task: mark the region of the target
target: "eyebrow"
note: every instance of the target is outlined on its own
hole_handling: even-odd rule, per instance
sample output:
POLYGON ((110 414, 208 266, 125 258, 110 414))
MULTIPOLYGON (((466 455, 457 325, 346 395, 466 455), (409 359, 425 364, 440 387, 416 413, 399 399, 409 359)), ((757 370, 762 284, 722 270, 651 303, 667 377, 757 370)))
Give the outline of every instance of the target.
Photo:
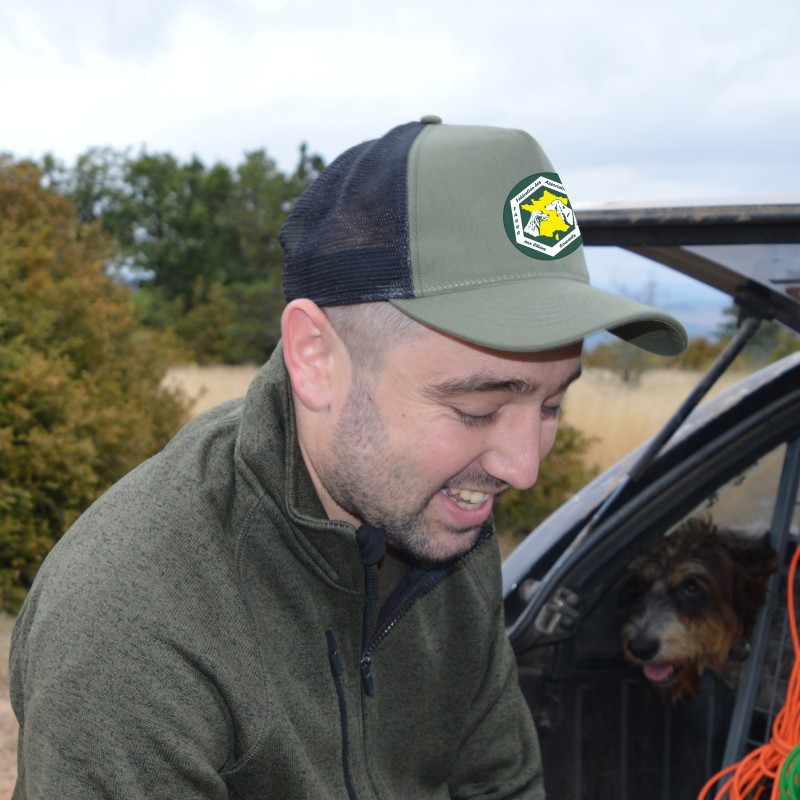
MULTIPOLYGON (((427 387, 429 393, 434 397, 439 399, 466 394, 500 392, 516 394, 534 394, 541 390, 540 383, 516 379, 497 379, 487 378, 477 375, 461 379, 456 379, 433 384, 427 387)), ((559 394, 567 390, 568 386, 581 376, 581 367, 579 366, 557 387, 553 394, 559 394)))

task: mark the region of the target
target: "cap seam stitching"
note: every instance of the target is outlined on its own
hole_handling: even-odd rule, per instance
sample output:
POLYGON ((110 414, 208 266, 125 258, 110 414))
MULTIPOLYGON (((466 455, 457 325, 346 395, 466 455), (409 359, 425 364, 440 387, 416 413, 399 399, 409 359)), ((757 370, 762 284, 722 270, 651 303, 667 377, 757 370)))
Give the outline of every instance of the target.
MULTIPOLYGON (((410 264, 412 297, 418 296, 418 290, 415 284, 415 277, 418 278, 418 286, 423 286, 424 282, 422 278, 422 266, 419 253, 418 217, 419 211, 418 195, 419 189, 419 172, 420 158, 419 151, 422 145, 421 137, 426 135, 428 128, 424 127, 413 142, 409 151, 409 156, 413 158, 412 171, 414 182, 414 193, 411 192, 411 186, 406 186, 410 202, 413 195, 413 209, 414 229, 413 256, 410 264)), ((411 239, 411 232, 409 228, 409 239, 411 239)))
POLYGON ((566 275, 562 272, 553 272, 543 273, 539 272, 535 274, 529 272, 525 273, 517 273, 474 280, 468 280, 443 284, 438 284, 426 287, 426 291, 436 291, 447 289, 497 284, 521 280, 538 280, 544 278, 556 278, 559 280, 568 280, 586 284, 587 282, 575 276, 566 275))

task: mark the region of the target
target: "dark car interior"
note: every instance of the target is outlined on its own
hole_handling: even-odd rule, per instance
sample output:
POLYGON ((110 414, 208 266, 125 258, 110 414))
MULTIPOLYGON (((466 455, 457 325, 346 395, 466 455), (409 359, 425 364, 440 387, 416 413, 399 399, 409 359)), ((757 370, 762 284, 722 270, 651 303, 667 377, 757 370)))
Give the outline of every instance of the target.
MULTIPOLYGON (((795 657, 786 611, 795 594, 787 585, 787 569, 800 537, 800 353, 796 353, 750 377, 696 410, 703 389, 666 425, 665 432, 611 469, 533 532, 504 565, 506 618, 510 640, 517 654, 521 685, 539 732, 548 797, 593 800, 628 798, 695 798, 718 771, 770 740, 795 657), (675 704, 664 700, 641 672, 624 659, 621 642, 625 613, 620 601, 620 583, 633 558, 697 514, 753 537, 766 536, 778 555, 779 567, 767 583, 767 596, 750 639, 740 675, 733 684, 710 672, 704 673, 698 693, 675 704)), ((728 292, 743 310, 742 320, 777 319, 800 331, 800 206, 771 209, 601 210, 580 219, 587 244, 624 246, 691 274, 698 267, 704 281, 728 292), (776 269, 789 278, 775 281, 776 269)))

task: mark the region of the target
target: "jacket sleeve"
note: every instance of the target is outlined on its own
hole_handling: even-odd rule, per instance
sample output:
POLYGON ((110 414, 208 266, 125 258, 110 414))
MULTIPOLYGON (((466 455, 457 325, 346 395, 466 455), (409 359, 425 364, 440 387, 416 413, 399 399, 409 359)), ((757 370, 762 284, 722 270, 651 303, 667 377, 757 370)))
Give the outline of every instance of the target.
POLYGON ((481 693, 474 701, 469 726, 465 729, 464 738, 450 785, 451 797, 456 800, 544 800, 545 795, 538 738, 530 712, 520 690, 515 657, 499 617, 496 636, 491 646, 481 693))
POLYGON ((201 658, 177 640, 167 620, 162 625, 137 619, 131 608, 96 603, 38 603, 32 594, 19 618, 12 641, 11 668, 11 699, 20 724, 16 800, 50 800, 56 797, 66 800, 175 800, 222 800, 229 795, 220 773, 230 756, 228 738, 231 725, 223 702, 201 658))

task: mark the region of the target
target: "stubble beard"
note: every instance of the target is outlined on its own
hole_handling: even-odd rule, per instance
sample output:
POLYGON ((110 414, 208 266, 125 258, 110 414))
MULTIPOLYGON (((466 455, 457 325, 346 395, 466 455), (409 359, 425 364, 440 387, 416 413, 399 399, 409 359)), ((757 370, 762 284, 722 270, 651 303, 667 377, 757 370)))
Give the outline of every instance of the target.
POLYGON ((444 546, 426 518, 441 487, 432 492, 411 510, 405 511, 413 494, 415 469, 390 449, 386 428, 371 398, 369 385, 362 379, 355 379, 334 434, 330 461, 320 474, 326 490, 336 503, 351 516, 384 530, 388 542, 397 549, 420 561, 433 564, 443 562, 470 549, 480 535, 480 528, 449 528, 448 532, 464 540, 458 548, 444 546))

